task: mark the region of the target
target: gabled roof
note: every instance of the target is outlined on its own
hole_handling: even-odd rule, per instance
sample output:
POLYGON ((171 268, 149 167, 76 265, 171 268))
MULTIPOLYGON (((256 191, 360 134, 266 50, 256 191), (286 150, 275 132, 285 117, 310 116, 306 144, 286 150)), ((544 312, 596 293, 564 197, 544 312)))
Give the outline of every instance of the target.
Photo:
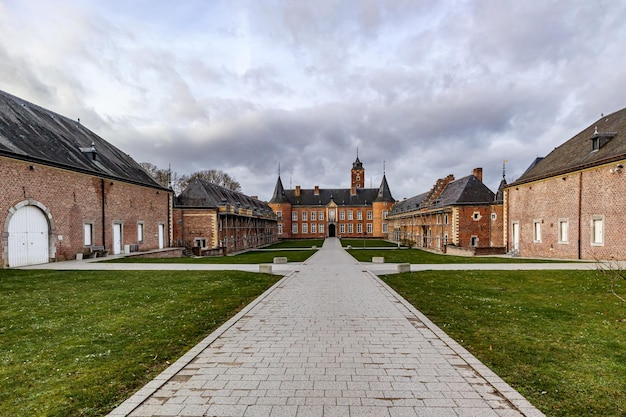
POLYGON ((300 189, 300 194, 296 195, 297 191, 293 189, 289 190, 284 189, 279 175, 270 203, 289 203, 293 205, 314 206, 324 206, 330 203, 331 200, 339 206, 369 205, 375 202, 394 202, 390 189, 385 176, 384 175, 379 188, 356 189, 356 194, 352 194, 350 189, 300 189))
POLYGON ((514 182, 507 186, 510 187, 518 184, 564 174, 586 168, 626 158, 626 108, 608 115, 603 116, 575 136, 556 148, 544 158, 535 162, 524 174, 514 182), (598 149, 594 150, 592 144, 597 140, 598 149))
POLYGON ((470 175, 463 178, 449 182, 437 197, 437 198, 430 202, 427 198, 431 192, 426 192, 397 203, 392 208, 390 215, 406 213, 415 211, 432 209, 458 205, 467 205, 492 203, 495 198, 495 194, 474 175, 470 175))
POLYGON ((267 203, 238 192, 217 185, 201 179, 194 179, 176 199, 175 207, 182 208, 216 208, 229 206, 253 211, 256 216, 273 216, 273 212, 267 203))
POLYGON ((140 165, 129 156, 100 137, 76 121, 43 108, 2 91, 0 91, 0 155, 31 162, 43 164, 92 175, 163 189, 140 165))

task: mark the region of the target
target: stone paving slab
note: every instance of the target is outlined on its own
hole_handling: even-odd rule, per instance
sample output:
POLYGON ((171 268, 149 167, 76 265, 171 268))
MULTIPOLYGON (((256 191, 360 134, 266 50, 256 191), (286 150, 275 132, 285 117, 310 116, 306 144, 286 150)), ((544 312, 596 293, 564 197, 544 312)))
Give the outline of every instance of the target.
POLYGON ((360 416, 415 417, 460 416, 503 417, 544 415, 375 276, 340 248, 338 240, 327 239, 323 249, 265 293, 109 415, 113 417, 126 416, 286 416, 297 417, 360 416))

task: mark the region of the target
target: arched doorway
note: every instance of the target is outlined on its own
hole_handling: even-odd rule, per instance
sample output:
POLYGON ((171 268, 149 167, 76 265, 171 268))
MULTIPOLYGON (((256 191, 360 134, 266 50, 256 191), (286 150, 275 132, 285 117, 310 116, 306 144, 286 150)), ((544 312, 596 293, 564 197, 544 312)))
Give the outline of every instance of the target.
POLYGON ((334 224, 329 224, 328 227, 328 237, 336 237, 336 225, 334 224))
POLYGON ((8 261, 9 267, 14 267, 39 264, 49 262, 49 225, 46 216, 42 210, 36 206, 32 205, 23 205, 16 210, 8 221, 8 261))

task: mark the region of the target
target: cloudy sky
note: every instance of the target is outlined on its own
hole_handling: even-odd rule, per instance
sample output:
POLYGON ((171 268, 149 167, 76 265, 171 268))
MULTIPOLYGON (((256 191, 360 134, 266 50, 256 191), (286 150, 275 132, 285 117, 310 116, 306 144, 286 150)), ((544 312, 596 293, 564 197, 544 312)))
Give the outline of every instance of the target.
POLYGON ((601 117, 626 106, 626 1, 616 0, 441 1, 425 0, 56 0, 0 0, 0 89, 75 119, 135 158, 182 174, 204 169, 223 169, 241 183, 244 193, 270 199, 280 166, 284 186, 349 188, 349 172, 357 152, 366 169, 367 185, 379 186, 384 168, 394 197, 400 199, 428 191, 436 179, 451 173, 460 179, 476 167, 484 168, 486 185, 497 188, 506 158, 508 182, 516 179, 537 156, 542 156, 601 117))

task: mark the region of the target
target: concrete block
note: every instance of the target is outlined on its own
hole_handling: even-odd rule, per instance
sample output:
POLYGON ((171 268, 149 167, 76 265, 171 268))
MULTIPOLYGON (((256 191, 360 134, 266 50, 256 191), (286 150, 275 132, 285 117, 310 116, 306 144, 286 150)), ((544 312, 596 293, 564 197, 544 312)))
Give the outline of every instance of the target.
POLYGON ((378 263, 380 264, 385 263, 385 258, 383 257, 372 257, 372 263, 378 263))
POLYGON ((400 263, 402 264, 398 264, 398 272, 401 273, 406 272, 410 272, 410 264, 408 263, 400 263))
POLYGON ((259 264, 259 273, 272 273, 272 265, 270 264, 259 264))
POLYGON ((288 261, 287 257, 274 257, 273 259, 273 263, 276 264, 286 264, 288 261))
POLYGON ((83 253, 77 253, 76 256, 76 260, 83 260, 83 253))

